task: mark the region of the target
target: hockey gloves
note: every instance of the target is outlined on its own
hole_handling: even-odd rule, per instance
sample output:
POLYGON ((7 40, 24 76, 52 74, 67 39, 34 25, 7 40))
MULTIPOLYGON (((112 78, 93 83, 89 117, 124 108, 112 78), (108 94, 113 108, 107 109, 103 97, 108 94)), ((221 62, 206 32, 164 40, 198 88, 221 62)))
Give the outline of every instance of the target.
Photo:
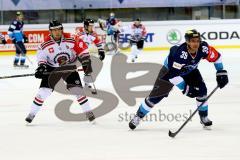
POLYGON ((15 44, 16 44, 16 39, 12 39, 12 43, 15 44))
POLYGON ((104 60, 105 56, 105 52, 103 51, 99 51, 98 54, 99 54, 99 58, 102 62, 104 60))
POLYGON ((199 88, 197 87, 186 85, 185 84, 184 90, 182 92, 183 94, 191 98, 194 98, 199 96, 199 88))
POLYGON ((218 72, 217 70, 216 77, 216 78, 218 85, 220 88, 221 90, 228 82, 228 75, 226 70, 219 70, 218 72))
POLYGON ((35 77, 39 79, 42 79, 45 75, 43 74, 47 72, 47 65, 46 64, 42 64, 40 65, 39 65, 35 72, 35 77))
POLYGON ((3 39, 2 42, 2 44, 6 45, 5 44, 7 43, 5 39, 3 39))

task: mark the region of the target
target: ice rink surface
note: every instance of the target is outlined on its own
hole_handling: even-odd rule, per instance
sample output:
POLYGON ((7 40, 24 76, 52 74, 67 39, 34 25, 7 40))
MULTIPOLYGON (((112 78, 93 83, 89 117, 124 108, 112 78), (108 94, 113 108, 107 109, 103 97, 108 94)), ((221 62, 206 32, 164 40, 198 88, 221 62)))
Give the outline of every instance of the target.
MULTIPOLYGON (((239 69, 240 57, 239 50, 228 49, 230 50, 219 50, 223 56, 223 63, 229 74, 229 84, 222 90, 219 89, 209 100, 209 116, 213 123, 212 130, 204 130, 200 124, 198 115, 195 115, 191 122, 173 139, 168 136, 168 129, 175 131, 184 122, 184 117, 178 121, 172 119, 172 115, 183 114, 187 115, 196 108, 195 99, 190 99, 182 95, 176 87, 167 98, 160 103, 150 112, 158 116, 158 120, 146 120, 142 122, 135 131, 129 131, 128 126, 129 117, 123 115, 135 113, 139 105, 144 98, 138 98, 136 106, 130 107, 119 98, 119 103, 116 109, 109 113, 96 119, 97 123, 93 125, 88 122, 68 122, 58 119, 55 114, 54 110, 57 103, 67 96, 57 93, 53 93, 45 102, 42 109, 36 117, 31 125, 27 126, 24 120, 29 111, 33 99, 38 90, 40 80, 30 77, 7 79, 0 79, 0 160, 14 160, 18 159, 25 160, 120 160, 174 160, 178 159, 193 160, 240 160, 240 154, 239 150, 240 138, 240 76, 239 69), (164 120, 159 121, 159 112, 169 117, 164 120)), ((114 94, 118 96, 113 87, 110 77, 110 64, 112 56, 108 55, 104 61, 104 65, 96 83, 97 88, 114 94)), ((35 65, 25 70, 21 69, 13 69, 12 64, 13 56, 0 56, 0 76, 29 73, 34 73, 35 65)), ((204 61, 198 66, 207 85, 209 93, 216 85, 215 70, 213 64, 204 61)), ((145 62, 162 63, 167 54, 163 52, 147 52, 139 55, 138 62, 145 62)), ((92 107, 96 106, 100 102, 90 97, 90 102, 92 107)), ((34 56, 29 56, 31 60, 35 62, 34 56)), ((74 111, 80 108, 76 105, 74 105, 74 111)), ((140 87, 139 90, 145 90, 145 87, 140 87)))

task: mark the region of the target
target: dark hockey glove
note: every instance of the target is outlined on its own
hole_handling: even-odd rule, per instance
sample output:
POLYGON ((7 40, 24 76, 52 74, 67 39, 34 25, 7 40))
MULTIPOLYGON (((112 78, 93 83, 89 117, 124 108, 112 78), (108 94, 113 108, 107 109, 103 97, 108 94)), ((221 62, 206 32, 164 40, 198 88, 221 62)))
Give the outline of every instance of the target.
POLYGON ((101 50, 99 52, 98 50, 99 58, 102 62, 103 61, 105 57, 105 52, 101 50))
POLYGON ((5 44, 7 43, 5 39, 3 39, 2 42, 2 44, 6 45, 5 44))
POLYGON ((41 79, 46 75, 43 74, 47 72, 47 65, 45 64, 40 64, 36 70, 35 72, 35 76, 36 78, 41 79))
POLYGON ((221 89, 229 82, 228 77, 227 71, 225 70, 219 70, 218 72, 217 70, 216 77, 216 78, 218 85, 220 88, 221 89))
POLYGON ((29 41, 28 42, 28 37, 24 35, 23 34, 24 42, 24 43, 28 43, 29 41))
POLYGON ((81 62, 85 75, 90 75, 88 74, 92 73, 92 71, 91 60, 89 56, 86 56, 82 58, 79 58, 80 63, 81 62))
POLYGON ((145 37, 146 38, 144 35, 142 38, 141 36, 141 40, 145 41, 145 37))
POLYGON ((199 88, 197 87, 186 85, 185 84, 184 90, 182 92, 183 94, 191 98, 193 98, 198 97, 199 93, 199 88))

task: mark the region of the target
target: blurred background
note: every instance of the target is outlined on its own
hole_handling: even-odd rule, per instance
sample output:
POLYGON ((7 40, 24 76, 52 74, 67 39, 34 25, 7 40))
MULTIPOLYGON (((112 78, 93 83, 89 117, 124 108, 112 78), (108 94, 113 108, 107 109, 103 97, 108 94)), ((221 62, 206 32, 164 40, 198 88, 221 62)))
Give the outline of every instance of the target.
POLYGON ((240 18, 240 11, 239 0, 168 0, 37 0, 0 0, 0 25, 9 24, 15 17, 16 11, 22 11, 25 16, 25 24, 44 24, 49 23, 50 20, 54 19, 58 19, 65 23, 77 23, 82 22, 83 19, 90 17, 95 20, 100 18, 105 19, 108 17, 110 12, 114 12, 117 18, 126 22, 131 21, 136 18, 140 18, 144 21, 155 21, 178 20, 196 20, 219 19, 236 19, 240 18))

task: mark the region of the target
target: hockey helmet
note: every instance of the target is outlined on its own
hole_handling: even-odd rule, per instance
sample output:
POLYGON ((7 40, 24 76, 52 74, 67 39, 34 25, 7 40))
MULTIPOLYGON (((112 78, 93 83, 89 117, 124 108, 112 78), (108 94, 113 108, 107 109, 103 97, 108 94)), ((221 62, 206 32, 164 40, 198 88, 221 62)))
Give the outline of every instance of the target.
POLYGON ((110 15, 111 18, 114 18, 115 17, 115 13, 111 12, 110 15))
POLYGON ((141 19, 140 18, 136 18, 134 21, 134 25, 137 26, 141 25, 141 19))
POLYGON ((84 28, 87 28, 89 26, 94 26, 94 20, 90 19, 85 19, 84 22, 84 28))
POLYGON ((191 29, 193 30, 188 30, 185 34, 185 39, 186 41, 190 41, 191 38, 200 38, 201 39, 200 33, 195 29, 191 29))
POLYGON ((141 22, 141 19, 140 18, 136 18, 135 21, 137 21, 141 22))
POLYGON ((16 16, 20 16, 23 15, 22 12, 18 11, 16 12, 16 16))
POLYGON ((62 23, 61 23, 57 20, 52 20, 49 24, 49 30, 56 29, 62 29, 63 31, 63 27, 62 23))

